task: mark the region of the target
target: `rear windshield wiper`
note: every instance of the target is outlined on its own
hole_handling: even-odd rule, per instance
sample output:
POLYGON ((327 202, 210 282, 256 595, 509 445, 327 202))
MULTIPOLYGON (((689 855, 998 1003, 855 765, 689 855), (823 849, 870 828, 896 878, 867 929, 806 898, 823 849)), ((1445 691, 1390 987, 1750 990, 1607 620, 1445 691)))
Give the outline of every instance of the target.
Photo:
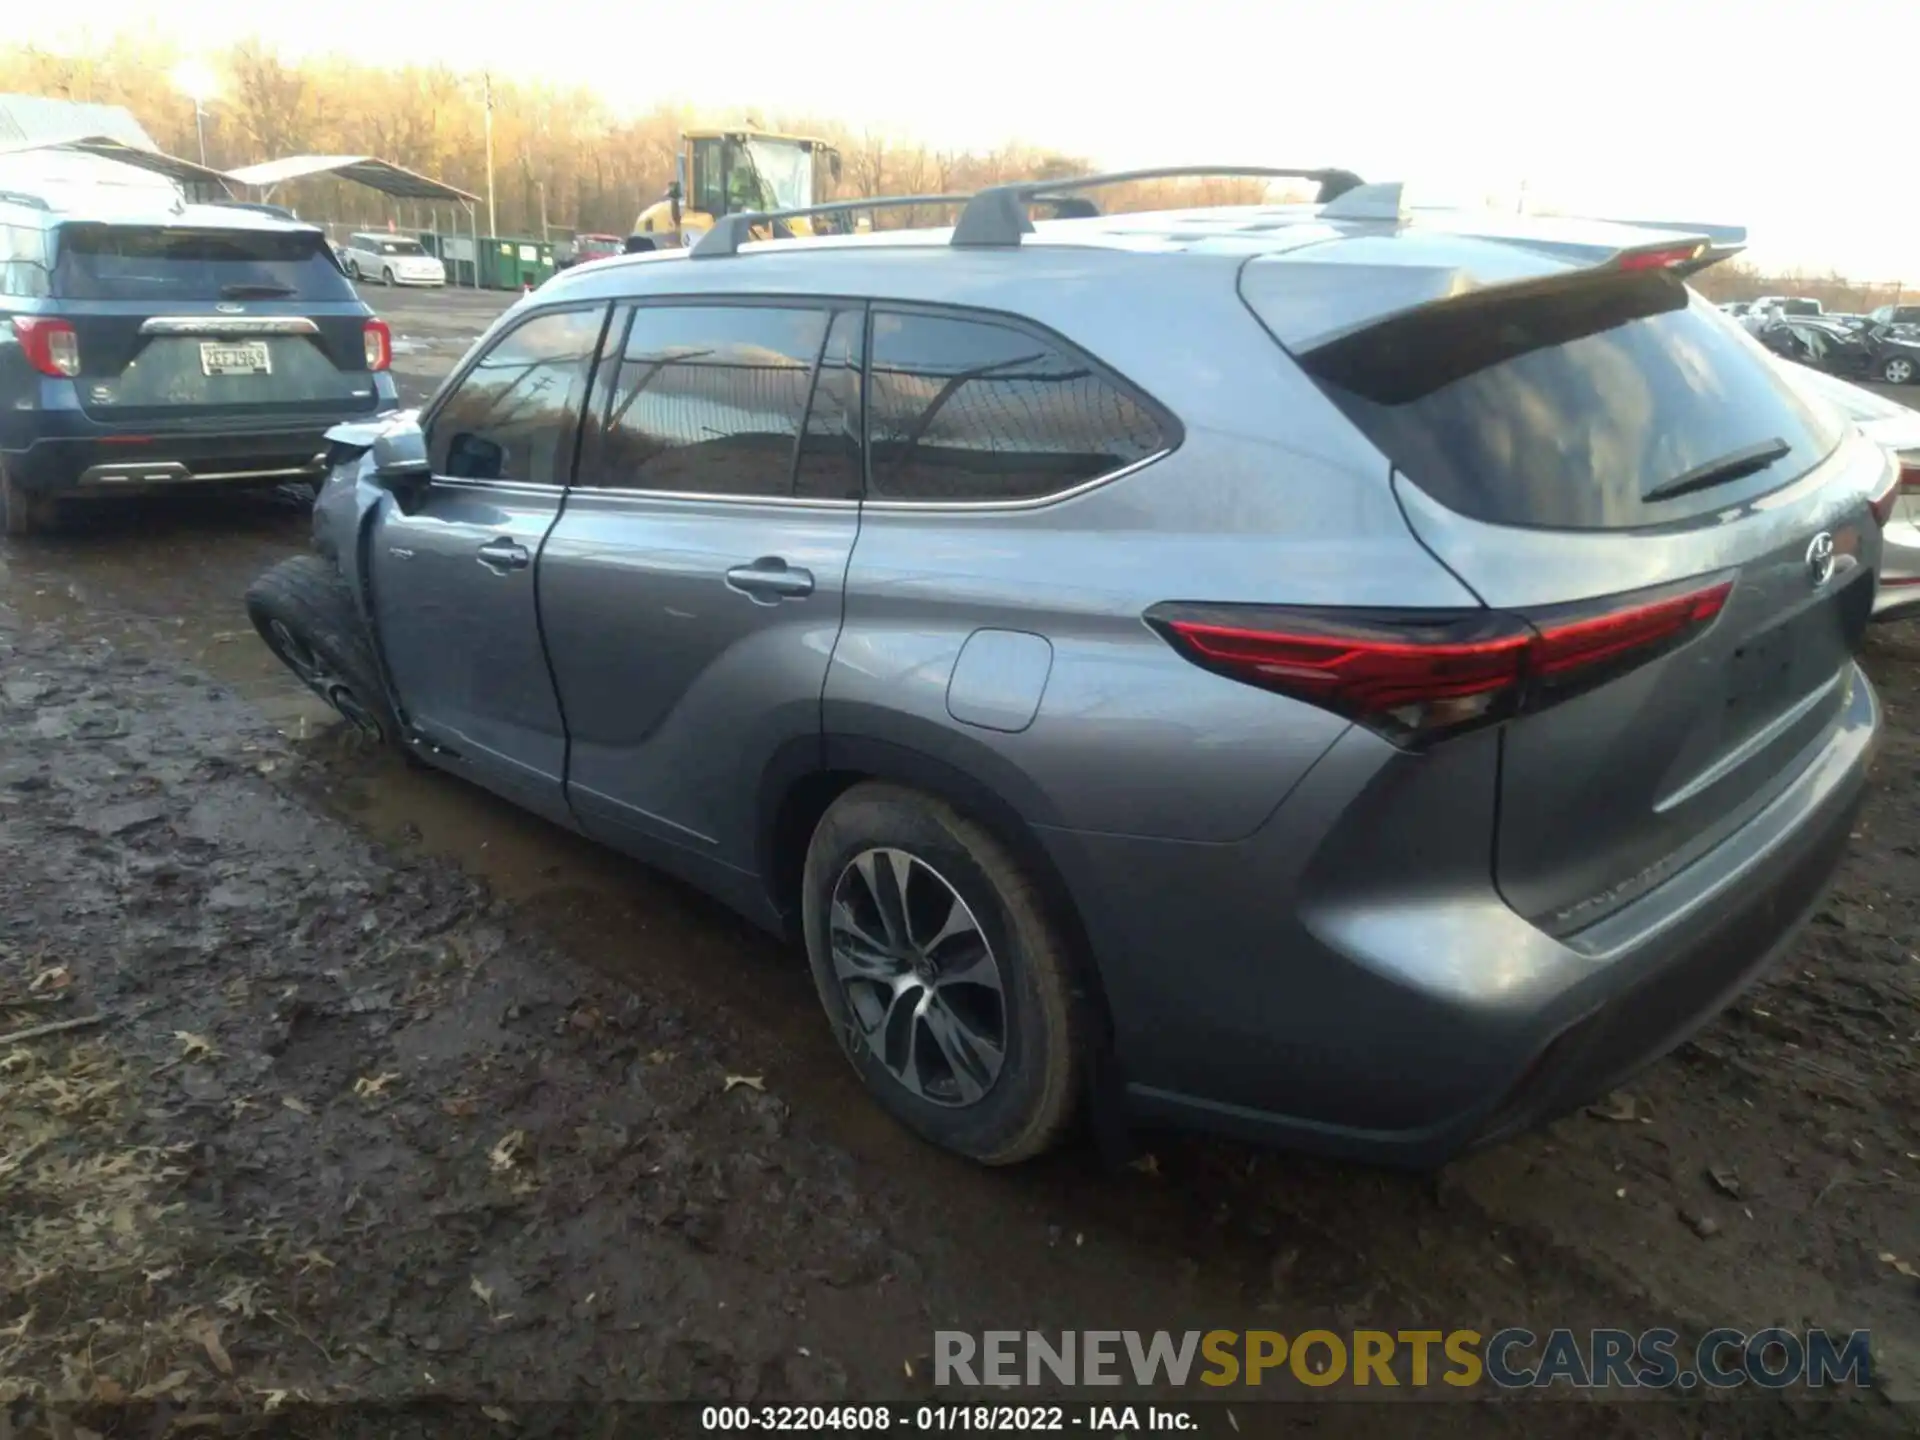
POLYGON ((1791 453, 1792 447, 1785 439, 1775 437, 1729 453, 1716 459, 1690 469, 1644 493, 1642 498, 1646 503, 1665 500, 1739 479, 1766 469, 1791 453))
POLYGON ((291 296, 297 293, 293 287, 270 283, 235 283, 221 286, 220 297, 229 299, 250 298, 277 298, 291 296))

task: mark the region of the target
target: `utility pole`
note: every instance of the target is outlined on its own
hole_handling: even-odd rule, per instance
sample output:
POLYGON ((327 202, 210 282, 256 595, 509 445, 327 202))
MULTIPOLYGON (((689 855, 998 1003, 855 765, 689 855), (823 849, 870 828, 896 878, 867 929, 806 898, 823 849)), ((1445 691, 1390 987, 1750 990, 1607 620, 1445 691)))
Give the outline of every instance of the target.
POLYGON ((484 123, 488 213, 489 213, 489 234, 497 234, 497 219, 495 205, 494 165, 492 112, 493 106, 490 72, 483 72, 485 114, 484 123))
POLYGON ((194 110, 200 162, 204 168, 207 163, 207 153, 204 129, 204 109, 200 97, 196 95, 194 99, 194 110))

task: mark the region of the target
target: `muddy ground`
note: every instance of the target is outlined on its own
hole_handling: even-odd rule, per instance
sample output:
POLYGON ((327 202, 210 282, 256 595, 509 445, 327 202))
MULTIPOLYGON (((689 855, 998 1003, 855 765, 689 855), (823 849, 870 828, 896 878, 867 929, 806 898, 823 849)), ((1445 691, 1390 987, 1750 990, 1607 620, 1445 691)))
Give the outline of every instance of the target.
MULTIPOLYGON (((934 1329, 1400 1328, 1814 1326, 1873 1330, 1879 1391, 1803 1406, 1745 1393, 1726 1405, 1426 1405, 1391 1422, 1444 1433, 1787 1434, 1909 1431, 1920 1394, 1920 812, 1920 626, 1876 632, 1866 660, 1891 719, 1866 813, 1833 895, 1780 972, 1610 1107, 1420 1178, 1194 1140, 1145 1136, 1143 1160, 1116 1173, 1083 1146, 1013 1172, 983 1172, 913 1142, 866 1104, 820 1023, 803 962, 695 894, 444 777, 357 752, 248 632, 238 597, 257 570, 304 545, 306 516, 293 498, 132 504, 56 540, 0 548, 0 1033, 77 1020, 74 1029, 0 1045, 0 1395, 95 1402, 89 1425, 125 1429, 152 1404, 297 1415, 323 1429, 356 1414, 336 1402, 467 1400, 450 1434, 572 1429, 590 1406, 655 1398, 853 1401, 924 1396, 934 1329)), ((419 399, 500 302, 490 297, 374 294, 394 322, 409 399, 419 399)), ((1329 1390, 1310 1411, 1241 1405, 1234 1424, 1380 1433, 1380 1412, 1329 1390)))

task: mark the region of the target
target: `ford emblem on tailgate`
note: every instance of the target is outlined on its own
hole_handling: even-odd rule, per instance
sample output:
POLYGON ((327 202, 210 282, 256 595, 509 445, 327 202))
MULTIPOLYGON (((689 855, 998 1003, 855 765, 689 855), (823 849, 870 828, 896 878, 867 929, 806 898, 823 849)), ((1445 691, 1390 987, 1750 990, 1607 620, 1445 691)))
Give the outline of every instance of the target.
POLYGON ((223 302, 215 304, 215 310, 222 314, 239 314, 244 313, 245 307, 239 304, 227 302, 223 302))
POLYGON ((1813 588, 1818 589, 1826 584, 1832 577, 1835 567, 1835 544, 1831 533, 1822 531, 1812 539, 1806 551, 1805 560, 1808 577, 1813 588))

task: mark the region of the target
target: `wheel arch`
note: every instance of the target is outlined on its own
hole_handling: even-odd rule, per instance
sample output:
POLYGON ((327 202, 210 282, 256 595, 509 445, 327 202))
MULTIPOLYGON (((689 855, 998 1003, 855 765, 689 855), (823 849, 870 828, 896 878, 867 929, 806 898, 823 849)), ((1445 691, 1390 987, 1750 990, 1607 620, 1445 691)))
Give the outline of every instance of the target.
POLYGON ((896 741, 857 735, 833 735, 822 742, 811 737, 782 748, 764 770, 759 799, 756 862, 770 909, 780 917, 781 933, 791 941, 800 941, 799 894, 807 847, 817 823, 834 800, 860 782, 881 781, 915 789, 942 801, 985 828, 1010 851, 1038 884, 1049 920, 1058 925, 1096 1021, 1096 1033, 1103 1047, 1111 1033, 1106 999, 1090 936, 1062 872, 1028 818, 1032 809, 1015 803, 1005 789, 924 750, 896 741))

